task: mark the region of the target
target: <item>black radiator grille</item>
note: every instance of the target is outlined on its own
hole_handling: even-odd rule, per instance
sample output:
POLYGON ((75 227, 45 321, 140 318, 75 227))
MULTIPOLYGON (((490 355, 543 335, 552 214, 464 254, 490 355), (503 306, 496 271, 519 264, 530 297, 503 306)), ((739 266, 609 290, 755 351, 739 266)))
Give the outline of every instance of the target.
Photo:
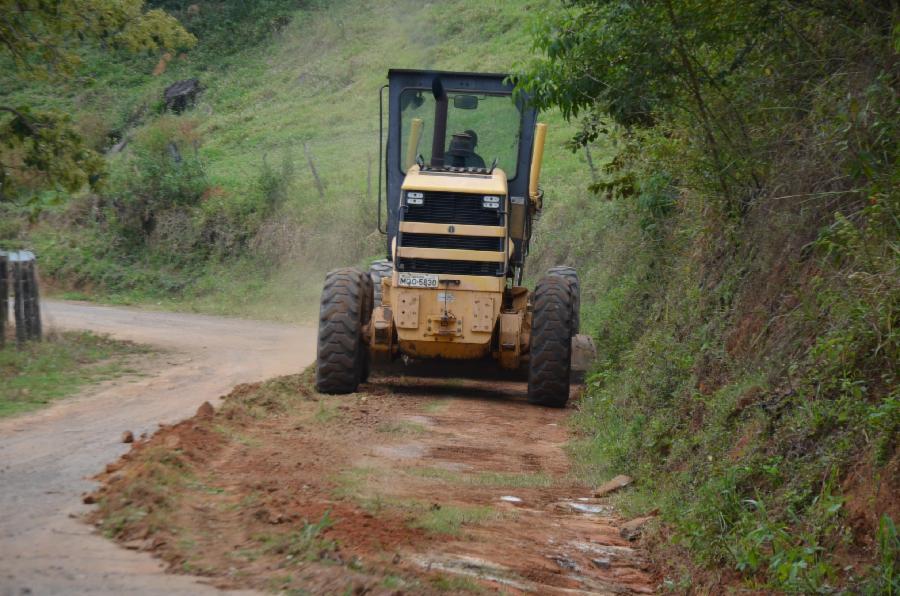
POLYGON ((446 274, 457 275, 498 276, 502 276, 504 272, 504 264, 496 262, 466 261, 435 259, 406 258, 400 257, 398 264, 398 271, 402 272, 446 274))
POLYGON ((423 192, 423 205, 412 205, 405 207, 403 217, 404 221, 417 222, 498 226, 504 224, 503 215, 498 209, 487 209, 482 206, 483 195, 445 192, 423 192))
POLYGON ((473 250, 503 252, 504 237, 487 237, 465 236, 450 234, 427 234, 403 232, 400 241, 401 246, 406 247, 473 250))

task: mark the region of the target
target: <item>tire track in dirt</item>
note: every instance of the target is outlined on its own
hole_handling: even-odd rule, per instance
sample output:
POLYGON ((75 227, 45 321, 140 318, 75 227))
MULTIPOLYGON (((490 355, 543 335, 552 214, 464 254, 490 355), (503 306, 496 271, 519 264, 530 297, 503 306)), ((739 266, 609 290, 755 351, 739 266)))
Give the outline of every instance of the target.
MULTIPOLYGON (((441 413, 430 416, 430 432, 419 439, 427 448, 426 455, 414 464, 459 471, 478 478, 498 476, 498 483, 512 486, 470 486, 468 481, 426 484, 413 490, 401 489, 396 494, 433 498, 438 495, 457 503, 492 506, 507 514, 495 521, 471 527, 463 538, 447 542, 412 559, 422 566, 476 578, 502 587, 542 593, 592 592, 599 593, 649 592, 651 583, 646 560, 618 535, 617 520, 607 506, 590 497, 590 490, 569 476, 569 463, 563 448, 571 437, 565 422, 568 412, 531 407, 524 402, 524 386, 512 383, 470 384, 476 391, 494 394, 478 401, 449 397, 441 413), (521 502, 502 499, 513 496, 521 502)), ((413 403, 428 397, 435 385, 432 381, 402 388, 413 403)), ((389 460, 371 463, 402 473, 404 468, 389 460)))

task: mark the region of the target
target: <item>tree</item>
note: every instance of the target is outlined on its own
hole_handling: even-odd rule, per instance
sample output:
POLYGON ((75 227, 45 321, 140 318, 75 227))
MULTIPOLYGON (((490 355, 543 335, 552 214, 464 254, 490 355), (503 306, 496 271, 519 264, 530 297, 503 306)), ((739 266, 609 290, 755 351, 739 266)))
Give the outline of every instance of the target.
POLYGON ((570 0, 546 16, 535 36, 535 46, 544 56, 534 61, 518 80, 540 108, 559 107, 566 117, 581 117, 585 127, 575 142, 582 145, 596 138, 609 118, 624 127, 674 129, 690 137, 690 145, 701 149, 704 160, 697 168, 715 192, 742 206, 758 194, 765 174, 762 167, 770 157, 773 131, 785 130, 805 117, 818 89, 833 77, 848 77, 846 65, 855 52, 877 55, 888 73, 896 59, 882 57, 889 53, 888 41, 898 33, 896 3, 892 0, 797 2, 756 0, 570 0))
MULTIPOLYGON (((134 52, 192 47, 197 41, 173 17, 161 10, 145 10, 144 0, 0 0, 0 56, 10 63, 18 77, 37 79, 69 77, 76 71, 80 63, 76 48, 84 43, 97 43, 109 48, 119 48, 134 52)), ((5 147, 0 164, 0 200, 9 200, 17 195, 15 179, 37 178, 42 186, 74 191, 87 184, 96 185, 103 170, 103 162, 99 155, 87 147, 67 116, 58 112, 35 110, 28 106, 0 105, 0 139, 5 147)))

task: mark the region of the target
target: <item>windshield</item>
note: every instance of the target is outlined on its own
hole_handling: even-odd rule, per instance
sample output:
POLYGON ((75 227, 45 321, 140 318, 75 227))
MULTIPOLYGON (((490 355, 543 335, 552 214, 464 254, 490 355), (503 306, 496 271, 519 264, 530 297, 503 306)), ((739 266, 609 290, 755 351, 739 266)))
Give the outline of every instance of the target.
MULTIPOLYGON (((492 95, 447 91, 448 99, 444 165, 455 167, 472 167, 489 168, 496 158, 498 167, 504 170, 511 181, 516 175, 521 113, 510 95, 492 95)), ((430 90, 418 89, 407 89, 401 93, 401 167, 404 173, 415 162, 416 156, 422 156, 426 165, 433 166, 432 157, 436 101, 430 90)))

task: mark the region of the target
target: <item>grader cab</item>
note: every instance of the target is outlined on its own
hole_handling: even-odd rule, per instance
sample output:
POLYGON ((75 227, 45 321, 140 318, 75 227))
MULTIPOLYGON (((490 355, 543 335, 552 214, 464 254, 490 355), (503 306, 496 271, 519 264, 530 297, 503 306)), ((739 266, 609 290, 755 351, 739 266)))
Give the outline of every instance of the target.
MULTIPOLYGON (((385 366, 402 359, 410 375, 428 361, 475 361, 510 371, 527 372, 529 401, 562 408, 568 399, 573 353, 590 344, 578 334, 580 291, 578 276, 571 267, 553 267, 529 290, 521 285, 534 218, 542 208, 543 191, 538 187, 546 130, 523 94, 515 94, 505 75, 404 70, 390 70, 388 81, 388 128, 383 164, 385 177, 387 258, 374 262, 368 272, 349 267, 328 272, 322 294, 318 338, 317 388, 324 393, 350 393, 366 380, 372 366, 385 366)), ((379 190, 379 229, 382 210, 379 190)))

